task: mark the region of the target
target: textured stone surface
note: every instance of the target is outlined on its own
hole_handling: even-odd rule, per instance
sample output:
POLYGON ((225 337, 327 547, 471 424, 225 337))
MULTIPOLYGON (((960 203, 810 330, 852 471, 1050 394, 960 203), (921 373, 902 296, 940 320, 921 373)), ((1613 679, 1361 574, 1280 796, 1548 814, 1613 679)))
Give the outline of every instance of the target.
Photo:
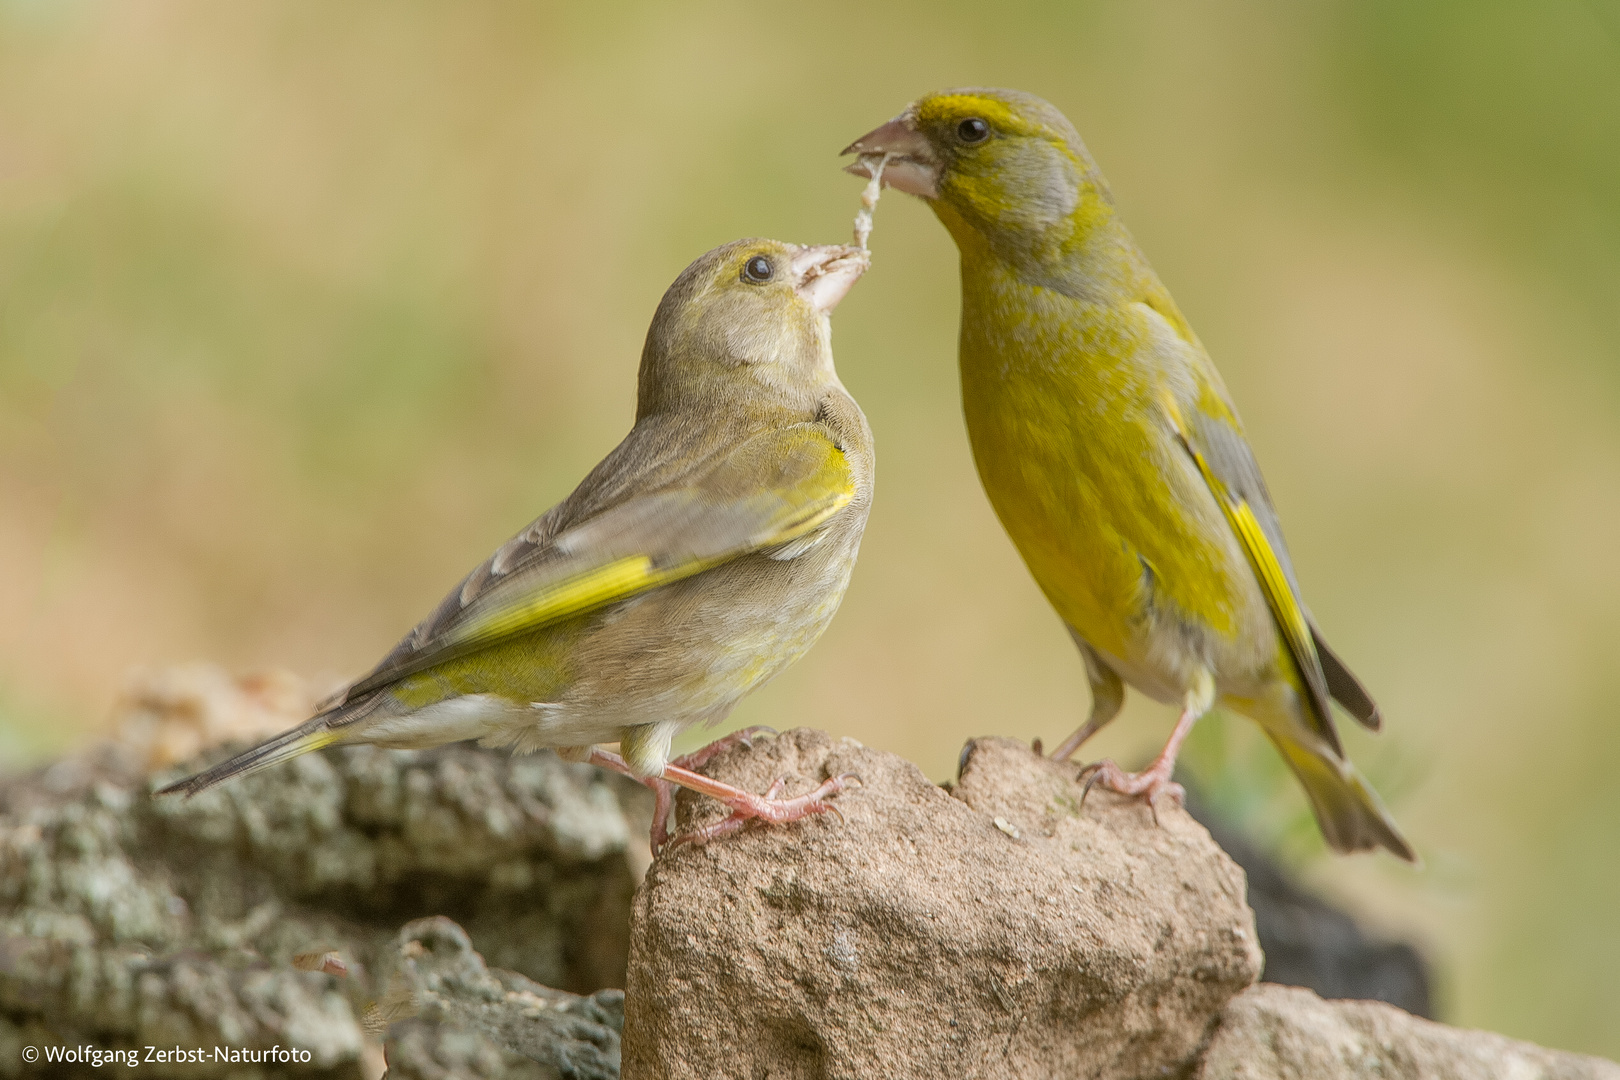
MULTIPOLYGON (((1005 739, 971 743, 955 791, 940 790, 900 759, 805 730, 716 759, 710 771, 757 791, 786 775, 790 792, 808 789, 830 772, 859 771, 867 784, 838 797, 836 815, 668 851, 639 891, 627 1029, 619 992, 626 964, 631 883, 644 865, 649 797, 637 785, 544 755, 516 759, 460 746, 423 754, 358 748, 325 752, 184 801, 149 792, 202 760, 174 763, 181 750, 292 723, 308 698, 290 677, 238 680, 198 666, 155 673, 125 696, 124 741, 0 783, 0 1078, 21 1075, 24 1046, 301 1048, 313 1056, 307 1067, 142 1063, 143 1075, 244 1080, 285 1076, 377 1079, 385 1045, 392 1080, 612 1080, 623 1054, 626 1077, 1187 1077, 1252 1080, 1315 1077, 1620 1080, 1620 1065, 1424 1022, 1381 1004, 1325 1001, 1306 991, 1249 984, 1259 963, 1240 873, 1183 812, 1166 805, 1161 828, 1141 804, 1098 793, 1081 814, 1072 773, 1005 739)), ((716 803, 682 797, 682 827, 716 819, 716 803)), ((62 1065, 39 1075, 82 1076, 86 1066, 62 1065)))
POLYGON ((1364 1001, 1326 1001, 1308 990, 1263 983, 1235 998, 1228 1006, 1195 1075, 1196 1080, 1522 1080, 1620 1080, 1620 1065, 1589 1056, 1553 1051, 1491 1033, 1453 1028, 1414 1017, 1387 1004, 1364 1001))
POLYGON ((623 1025, 623 991, 610 988, 585 997, 545 987, 515 973, 487 967, 462 928, 442 916, 411 922, 399 932, 399 966, 382 1006, 372 1014, 382 1021, 395 1021, 387 1044, 391 1079, 479 1076, 534 1077, 538 1080, 616 1080, 620 1074, 620 1035, 623 1025), (506 1052, 489 1062, 485 1046, 492 1043, 506 1052), (486 1043, 463 1038, 468 1031, 483 1034, 486 1043), (407 1014, 420 1021, 396 1022, 407 1014))
MULTIPOLYGON (((859 772, 865 784, 836 798, 840 812, 786 827, 753 828, 717 843, 676 847, 654 865, 636 898, 624 1048, 626 1077, 1084 1077, 1153 1076, 1189 1063, 1227 999, 1254 980, 1261 965, 1241 873, 1182 810, 1167 805, 1157 826, 1144 805, 1096 793, 1082 814, 1072 768, 1041 759, 1020 743, 992 738, 974 743, 953 796, 899 758, 816 732, 799 730, 716 758, 709 773, 758 791, 785 775, 789 794, 804 791, 831 773, 859 772)), ((713 805, 683 799, 684 824, 714 817, 713 805)))
MULTIPOLYGON (((138 746, 112 745, 0 783, 0 1077, 18 1075, 21 1047, 31 1045, 299 1047, 314 1057, 297 1075, 376 1076, 358 1018, 392 969, 398 927, 424 915, 448 915, 461 923, 489 962, 542 983, 584 992, 623 984, 635 850, 646 824, 628 822, 619 794, 640 807, 637 794, 598 770, 543 754, 515 758, 462 745, 424 753, 351 747, 311 755, 184 800, 149 793, 204 759, 147 775, 155 746, 183 744, 187 724, 211 732, 229 724, 208 713, 232 697, 212 682, 165 677, 151 692, 130 694, 144 714, 122 726, 142 734, 138 746), (347 975, 297 969, 294 957, 335 951, 347 975)), ((222 1076, 230 1066, 144 1063, 145 1075, 222 1076)))
POLYGON ((1249 903, 1254 911, 1259 941, 1265 957, 1262 981, 1306 987, 1324 997, 1370 999, 1388 1002, 1418 1016, 1432 1017, 1428 963, 1411 943, 1382 939, 1358 925, 1352 918, 1301 887, 1279 863, 1207 811, 1189 790, 1188 810, 1208 828, 1212 837, 1246 873, 1249 903))

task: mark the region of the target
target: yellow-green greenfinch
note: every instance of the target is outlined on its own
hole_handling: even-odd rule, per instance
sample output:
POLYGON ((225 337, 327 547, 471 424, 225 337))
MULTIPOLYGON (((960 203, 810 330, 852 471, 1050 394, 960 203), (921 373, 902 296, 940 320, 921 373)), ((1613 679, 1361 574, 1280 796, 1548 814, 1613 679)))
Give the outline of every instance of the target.
POLYGON ((295 729, 163 790, 189 793, 328 745, 359 743, 421 749, 464 739, 525 752, 550 747, 648 781, 660 795, 653 833, 655 847, 665 838, 672 782, 715 797, 734 811, 705 837, 733 831, 750 818, 782 823, 824 810, 848 778, 835 777, 796 799, 761 796, 709 780, 670 761, 671 738, 693 724, 719 721, 747 694, 805 654, 831 622, 850 580, 873 494, 874 460, 870 427, 833 368, 829 314, 870 264, 860 249, 745 239, 717 248, 691 263, 665 294, 652 321, 640 364, 636 421, 628 435, 571 494, 479 565, 371 671, 295 729), (593 745, 617 740, 623 757, 593 745))
POLYGON ((1048 103, 1023 92, 959 88, 925 96, 845 150, 862 156, 849 170, 868 178, 886 154, 885 183, 926 200, 959 247, 962 288, 960 366, 966 422, 980 478, 996 513, 1079 647, 1094 695, 1090 718, 1055 754, 1063 759, 1117 714, 1126 682, 1157 700, 1181 704, 1181 716, 1161 755, 1135 775, 1106 760, 1090 767, 1091 780, 1124 794, 1182 794, 1171 778, 1177 750, 1195 721, 1217 701, 1258 721, 1305 788, 1327 843, 1343 853, 1383 846, 1405 860, 1417 858, 1372 790, 1345 757, 1330 711, 1330 696, 1370 729, 1381 725, 1371 696, 1325 643, 1303 603, 1276 514, 1234 406, 1210 358, 1116 213, 1107 184, 1069 121, 1048 103))

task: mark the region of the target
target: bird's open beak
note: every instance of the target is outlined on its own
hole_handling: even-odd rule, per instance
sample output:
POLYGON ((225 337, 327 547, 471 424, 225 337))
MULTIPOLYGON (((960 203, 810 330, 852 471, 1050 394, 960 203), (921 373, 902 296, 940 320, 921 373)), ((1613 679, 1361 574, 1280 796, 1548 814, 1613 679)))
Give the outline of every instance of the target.
POLYGON ((812 305, 818 313, 827 314, 833 310, 870 266, 870 255, 857 247, 842 245, 800 247, 790 260, 790 271, 793 275, 795 291, 812 305))
MULTIPOLYGON (((891 154, 882 176, 883 184, 900 191, 926 198, 938 198, 938 183, 941 165, 928 141, 913 125, 911 110, 899 116, 858 139, 843 150, 841 154, 891 154)), ((862 159, 845 167, 845 171, 870 180, 871 172, 862 159)))

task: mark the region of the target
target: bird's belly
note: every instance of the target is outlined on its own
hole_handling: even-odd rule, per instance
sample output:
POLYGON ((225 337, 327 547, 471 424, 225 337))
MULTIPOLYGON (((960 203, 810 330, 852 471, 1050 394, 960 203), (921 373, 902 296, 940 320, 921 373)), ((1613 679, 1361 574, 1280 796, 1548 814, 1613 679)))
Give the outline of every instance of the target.
POLYGON ((562 713, 618 728, 659 722, 681 726, 722 719, 739 700, 805 655, 830 623, 847 587, 854 559, 841 556, 838 542, 830 541, 793 560, 777 561, 762 555, 747 557, 639 597, 607 613, 578 649, 575 679, 557 701, 562 713))
POLYGON ((1263 666, 1275 652, 1275 633, 1266 603, 1239 544, 1193 464, 1143 416, 1132 416, 1127 405, 1098 405, 1073 386, 1004 378, 965 388, 965 409, 976 463, 990 501, 1040 587, 1066 623, 1136 688, 1160 700, 1176 701, 1193 685, 1200 669, 1237 674, 1263 666))
POLYGON ((722 718, 741 698, 806 654, 833 618, 849 581, 853 558, 844 538, 834 538, 793 560, 777 561, 762 555, 747 557, 580 618, 445 663, 403 680, 391 689, 392 707, 366 730, 367 739, 397 746, 426 746, 467 739, 525 750, 615 741, 626 728, 655 723, 679 727, 722 718))
POLYGON ((450 696, 440 701, 407 711, 384 715, 364 730, 365 741, 380 746, 402 749, 425 748, 461 741, 488 739, 515 725, 527 721, 525 704, 495 693, 481 693, 450 696))

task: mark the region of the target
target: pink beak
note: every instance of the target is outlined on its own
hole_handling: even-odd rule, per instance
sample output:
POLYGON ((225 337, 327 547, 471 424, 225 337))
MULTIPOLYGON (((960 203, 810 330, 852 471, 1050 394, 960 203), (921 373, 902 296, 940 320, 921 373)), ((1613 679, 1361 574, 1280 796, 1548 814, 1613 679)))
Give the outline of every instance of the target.
MULTIPOLYGON (((888 154, 892 156, 883 173, 883 184, 900 191, 926 198, 937 198, 940 164, 926 138, 914 128, 910 109, 899 116, 861 137, 844 149, 841 154, 875 155, 888 154)), ((845 171, 870 180, 871 173, 864 161, 859 160, 845 167, 845 171)))
POLYGON ((818 313, 827 314, 833 310, 870 266, 870 256, 859 248, 843 245, 797 247, 790 261, 789 267, 794 279, 794 290, 812 304, 818 313))

